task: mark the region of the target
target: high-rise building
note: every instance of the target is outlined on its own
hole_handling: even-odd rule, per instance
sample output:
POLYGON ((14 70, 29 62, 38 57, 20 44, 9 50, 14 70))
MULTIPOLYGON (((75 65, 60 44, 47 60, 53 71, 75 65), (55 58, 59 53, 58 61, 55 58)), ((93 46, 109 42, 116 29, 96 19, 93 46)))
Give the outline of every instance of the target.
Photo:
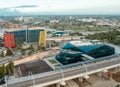
MULTIPOLYGON (((19 29, 15 30, 7 30, 6 29, 5 34, 10 35, 8 34, 13 35, 14 35, 14 39, 10 42, 13 43, 12 41, 14 40, 15 44, 19 44, 24 42, 31 43, 35 43, 35 42, 39 43, 39 40, 43 38, 39 38, 40 34, 40 32, 44 31, 46 30, 42 28, 40 29, 21 29, 17 30, 19 29)), ((5 37, 4 35, 4 39, 9 39, 9 37, 5 37)), ((3 43, 8 44, 6 42, 3 43)), ((46 33, 45 36, 46 38, 46 33)))

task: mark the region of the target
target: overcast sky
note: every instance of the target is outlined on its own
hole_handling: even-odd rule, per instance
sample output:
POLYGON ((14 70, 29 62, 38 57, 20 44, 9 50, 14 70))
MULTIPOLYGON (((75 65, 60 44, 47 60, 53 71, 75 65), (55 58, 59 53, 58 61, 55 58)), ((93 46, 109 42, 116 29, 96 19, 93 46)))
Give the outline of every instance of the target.
POLYGON ((15 9, 16 9, 23 13, 34 12, 55 12, 70 13, 75 12, 73 13, 79 14, 83 13, 84 14, 102 14, 100 13, 107 14, 120 14, 120 0, 0 0, 0 9, 5 8, 10 8, 11 10, 11 11, 15 9))

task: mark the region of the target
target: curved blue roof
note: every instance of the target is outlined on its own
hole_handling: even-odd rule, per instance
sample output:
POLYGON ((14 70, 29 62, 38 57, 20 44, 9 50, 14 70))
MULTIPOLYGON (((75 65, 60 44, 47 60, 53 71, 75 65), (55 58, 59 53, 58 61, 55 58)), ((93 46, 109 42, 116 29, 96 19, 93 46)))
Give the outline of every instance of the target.
POLYGON ((62 47, 64 48, 62 49, 71 49, 71 51, 74 47, 78 52, 78 50, 86 53, 87 52, 91 51, 100 47, 102 46, 100 45, 93 45, 81 46, 75 46, 70 43, 68 43, 62 47))
POLYGON ((88 52, 98 48, 102 46, 100 45, 89 45, 87 46, 79 46, 75 47, 77 48, 84 52, 88 52))
POLYGON ((68 43, 64 45, 63 48, 64 49, 76 48, 75 47, 75 46, 70 43, 68 43))
POLYGON ((61 34, 62 35, 67 33, 64 31, 57 31, 53 33, 56 34, 61 34))

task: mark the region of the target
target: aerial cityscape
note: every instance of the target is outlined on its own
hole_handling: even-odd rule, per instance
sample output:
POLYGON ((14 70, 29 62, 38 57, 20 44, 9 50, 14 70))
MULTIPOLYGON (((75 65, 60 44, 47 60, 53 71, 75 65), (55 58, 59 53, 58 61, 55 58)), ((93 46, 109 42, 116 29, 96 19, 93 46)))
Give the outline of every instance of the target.
POLYGON ((100 0, 102 1, 94 0, 49 0, 5 0, 1 0, 0 7, 0 87, 120 87, 120 9, 119 11, 120 5, 120 0, 100 0))

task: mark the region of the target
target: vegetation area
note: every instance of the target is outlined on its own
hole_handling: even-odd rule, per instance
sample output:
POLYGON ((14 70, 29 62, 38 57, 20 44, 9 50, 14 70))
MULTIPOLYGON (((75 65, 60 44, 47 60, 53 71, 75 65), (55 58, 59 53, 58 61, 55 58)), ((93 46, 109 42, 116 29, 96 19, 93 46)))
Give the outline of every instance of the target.
MULTIPOLYGON (((71 16, 71 19, 70 16, 43 16, 41 17, 37 17, 32 20, 31 19, 31 23, 30 20, 27 25, 30 26, 39 27, 39 26, 43 27, 47 27, 46 26, 50 28, 52 28, 58 30, 67 30, 82 31, 101 31, 112 30, 114 28, 119 28, 115 26, 113 26, 115 27, 111 26, 113 24, 113 20, 115 24, 116 22, 116 25, 118 25, 120 21, 119 22, 120 18, 118 17, 111 17, 101 16, 97 17, 93 16, 71 16), (107 23, 106 25, 106 21, 107 19, 107 23), (93 20, 90 19, 92 18, 93 20), (57 19, 57 23, 56 21, 57 19), (52 21, 54 22, 51 22, 52 21)), ((26 21, 22 21, 21 23, 25 22, 26 21)))
MULTIPOLYGON (((21 50, 21 54, 24 55, 29 54, 27 55, 32 55, 34 53, 38 51, 45 51, 45 49, 49 46, 48 44, 45 48, 45 46, 41 46, 39 45, 35 47, 32 45, 28 48, 26 49, 21 48, 23 49, 19 49, 21 50)), ((53 46, 53 45, 52 44, 52 46, 53 46)))
POLYGON ((85 38, 90 39, 96 39, 104 41, 115 44, 116 45, 120 45, 120 31, 116 30, 112 30, 114 31, 111 31, 103 33, 98 33, 93 35, 89 35, 85 38))
POLYGON ((26 49, 21 49, 21 53, 22 55, 26 55, 26 51, 28 54, 28 55, 32 55, 35 51, 35 47, 34 49, 33 45, 30 45, 30 47, 26 49))
POLYGON ((44 51, 45 51, 46 47, 44 46, 37 46, 37 51, 41 51, 39 50, 44 51))
POLYGON ((3 51, 0 53, 0 57, 4 58, 5 56, 3 51))
MULTIPOLYGON (((75 26, 70 27, 72 26, 65 26, 61 25, 57 26, 56 25, 54 26, 50 27, 58 30, 63 30, 61 31, 67 30, 80 31, 105 31, 113 29, 114 28, 104 27, 100 27, 98 26, 94 27, 90 27, 89 25, 85 27, 75 26)), ((83 24, 83 26, 84 26, 84 25, 83 24)))
POLYGON ((27 49, 19 47, 18 48, 23 56, 27 55, 31 55, 36 52, 41 51, 45 51, 47 47, 48 48, 58 46, 58 43, 57 43, 53 41, 52 42, 48 42, 47 41, 46 46, 40 46, 42 45, 33 46, 31 43, 30 47, 26 48, 27 49))
POLYGON ((0 38, 0 47, 3 46, 3 40, 4 39, 0 38))
POLYGON ((6 56, 7 55, 8 56, 12 56, 13 54, 10 48, 9 50, 8 48, 6 56))
POLYGON ((12 62, 10 62, 6 65, 0 65, 0 78, 4 77, 6 75, 13 75, 14 72, 13 71, 14 67, 14 63, 12 62))
POLYGON ((117 86, 116 84, 116 87, 120 87, 119 83, 117 86))
POLYGON ((72 36, 76 36, 74 35, 78 36, 82 36, 82 33, 78 32, 72 32, 74 33, 70 32, 69 35, 72 36))
POLYGON ((13 54, 12 50, 10 49, 6 49, 8 50, 1 51, 0 56, 0 57, 4 58, 6 56, 12 56, 13 54), (8 52, 5 52, 6 51, 8 52))
POLYGON ((59 45, 60 44, 54 41, 47 41, 46 48, 55 47, 59 45))
POLYGON ((53 60, 48 60, 53 64, 58 63, 56 61, 52 59, 53 60))

